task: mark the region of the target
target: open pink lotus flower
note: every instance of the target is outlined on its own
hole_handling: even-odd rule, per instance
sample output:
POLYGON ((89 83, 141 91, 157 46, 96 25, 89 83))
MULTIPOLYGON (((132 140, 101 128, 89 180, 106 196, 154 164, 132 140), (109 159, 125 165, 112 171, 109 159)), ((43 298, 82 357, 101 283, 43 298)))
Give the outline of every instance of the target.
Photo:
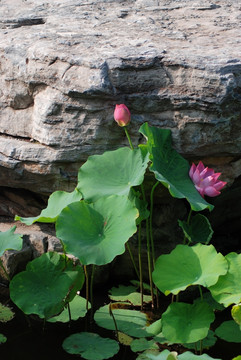
POLYGON ((218 196, 220 194, 220 190, 227 184, 227 182, 219 181, 218 179, 221 174, 222 173, 215 173, 213 169, 204 166, 202 162, 200 161, 198 165, 192 164, 191 169, 190 167, 189 175, 192 180, 193 181, 196 188, 202 197, 205 195, 212 197, 218 196))
POLYGON ((129 110, 126 105, 122 104, 118 105, 118 103, 115 108, 114 114, 114 118, 116 122, 117 122, 119 126, 124 127, 122 126, 127 126, 129 123, 131 118, 131 114, 129 110))

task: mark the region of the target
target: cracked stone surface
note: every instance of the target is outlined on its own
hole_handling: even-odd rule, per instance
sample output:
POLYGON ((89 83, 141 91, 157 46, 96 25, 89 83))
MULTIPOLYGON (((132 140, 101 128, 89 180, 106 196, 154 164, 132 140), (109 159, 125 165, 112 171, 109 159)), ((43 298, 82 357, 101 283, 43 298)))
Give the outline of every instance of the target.
POLYGON ((211 1, 179 0, 80 0, 1 0, 0 8, 0 186, 26 189, 46 195, 57 189, 71 190, 76 184, 77 170, 90 154, 95 154, 127 144, 123 132, 113 121, 114 104, 123 102, 131 109, 132 119, 130 130, 135 144, 143 140, 136 130, 144 122, 172 129, 174 147, 190 160, 203 159, 208 166, 215 166, 215 171, 223 171, 223 179, 231 184, 241 173, 241 118, 240 114, 241 96, 241 6, 239 1, 215 0, 211 1))

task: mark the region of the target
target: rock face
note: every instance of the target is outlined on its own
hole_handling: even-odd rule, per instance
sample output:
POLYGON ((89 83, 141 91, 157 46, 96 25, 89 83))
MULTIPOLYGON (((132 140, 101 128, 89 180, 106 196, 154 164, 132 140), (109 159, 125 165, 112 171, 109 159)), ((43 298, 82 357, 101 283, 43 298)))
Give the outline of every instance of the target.
POLYGON ((225 174, 223 179, 232 183, 241 173, 241 121, 240 113, 241 97, 240 93, 241 79, 241 31, 239 25, 241 17, 241 9, 238 2, 223 0, 206 1, 184 0, 114 0, 55 0, 50 2, 42 0, 1 0, 0 5, 0 159, 1 166, 0 186, 19 187, 41 193, 49 193, 56 189, 72 189, 76 182, 77 169, 90 154, 99 153, 126 144, 122 129, 113 124, 113 111, 115 103, 126 102, 132 113, 131 130, 135 144, 142 139, 136 131, 143 122, 147 121, 151 124, 172 129, 174 145, 188 159, 205 158, 207 165, 214 165, 225 174))
MULTIPOLYGON (((218 0, 208 1, 182 0, 15 0, 0 0, 0 215, 12 215, 33 216, 38 214, 48 194, 57 189, 70 191, 75 187, 78 168, 91 154, 101 153, 127 144, 123 130, 112 121, 115 103, 125 103, 131 111, 132 119, 129 130, 135 145, 143 140, 137 129, 144 122, 172 130, 174 147, 189 160, 203 160, 207 166, 214 167, 216 172, 222 171, 222 180, 229 181, 225 196, 218 201, 221 209, 214 220, 216 228, 228 229, 226 225, 234 224, 236 233, 240 232, 240 207, 235 210, 236 215, 232 216, 233 203, 237 203, 240 195, 241 155, 241 41, 241 8, 238 1, 218 0)), ((162 230, 157 236, 169 240, 171 225, 162 224, 162 230)), ((164 203, 164 208, 171 213, 176 206, 167 199, 164 203)), ((161 220, 157 217, 154 221, 158 227, 161 220)), ((227 238, 221 230, 225 242, 227 238)))

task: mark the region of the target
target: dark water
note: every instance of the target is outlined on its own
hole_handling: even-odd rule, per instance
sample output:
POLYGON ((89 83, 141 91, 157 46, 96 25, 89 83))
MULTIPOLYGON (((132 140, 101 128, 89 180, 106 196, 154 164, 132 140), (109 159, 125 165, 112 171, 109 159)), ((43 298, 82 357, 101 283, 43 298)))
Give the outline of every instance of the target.
MULTIPOLYGON (((116 338, 114 332, 103 329, 90 322, 88 318, 76 321, 72 321, 71 325, 58 323, 59 324, 45 323, 33 318, 28 319, 25 315, 18 311, 14 319, 7 323, 0 323, 0 333, 3 333, 8 339, 6 343, 0 345, 0 360, 62 360, 81 359, 76 355, 71 355, 65 352, 62 348, 62 344, 65 338, 74 333, 84 331, 97 332, 100 336, 116 338)), ((224 341, 218 340, 214 347, 209 350, 205 350, 210 356, 224 360, 231 360, 236 356, 241 355, 241 344, 233 343, 229 343, 224 341)), ((118 360, 132 360, 136 359, 137 355, 130 351, 129 347, 125 346, 121 346, 119 353, 111 359, 118 360)), ((225 313, 220 315, 222 318, 217 319, 218 323, 226 320, 230 313, 228 309, 225 313)))

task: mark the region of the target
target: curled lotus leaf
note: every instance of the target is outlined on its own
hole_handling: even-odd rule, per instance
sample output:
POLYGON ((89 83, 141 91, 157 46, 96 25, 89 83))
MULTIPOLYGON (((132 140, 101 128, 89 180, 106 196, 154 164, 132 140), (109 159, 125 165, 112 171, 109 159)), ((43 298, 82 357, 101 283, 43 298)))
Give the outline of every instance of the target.
POLYGON ((174 343, 191 343, 196 342, 205 338, 208 334, 209 329, 210 325, 214 320, 215 316, 213 311, 209 305, 205 302, 192 304, 184 303, 174 303, 170 304, 166 311, 162 314, 162 331, 164 336, 170 341, 174 343))
POLYGON ((57 220, 56 227, 56 236, 62 240, 66 252, 78 257, 82 264, 87 265, 89 264, 102 265, 109 263, 118 255, 124 253, 125 249, 125 244, 128 240, 136 231, 136 219, 138 216, 138 211, 129 200, 127 196, 118 196, 115 195, 107 197, 103 197, 93 203, 89 204, 84 201, 76 202, 69 205, 62 211, 57 220))
POLYGON ((48 252, 35 259, 28 263, 25 271, 21 272, 14 276, 10 283, 10 296, 13 302, 26 314, 36 314, 42 318, 48 318, 57 315, 64 309, 65 305, 75 297, 77 291, 82 288, 84 281, 84 275, 82 267, 78 265, 74 265, 72 261, 64 255, 52 252, 48 252))
POLYGON ((193 246, 181 245, 177 245, 175 249, 170 254, 162 255, 157 259, 154 272, 153 273, 153 280, 158 289, 166 295, 172 293, 176 295, 181 291, 186 289, 189 285, 201 285, 205 287, 208 287, 217 282, 219 277, 227 272, 228 265, 223 255, 217 252, 213 245, 204 245, 199 243, 193 246))
POLYGON ((190 166, 186 159, 183 158, 172 146, 171 132, 169 129, 165 129, 149 126, 148 123, 144 123, 139 130, 147 140, 147 144, 141 147, 146 147, 150 155, 151 164, 150 169, 154 174, 157 180, 161 182, 166 187, 167 187, 171 195, 176 198, 186 198, 194 211, 200 211, 206 209, 213 210, 213 205, 209 204, 198 192, 189 176, 189 172, 190 166))
POLYGON ((222 304, 226 307, 230 306, 232 304, 236 304, 240 303, 241 299, 241 289, 240 285, 241 281, 241 255, 233 252, 225 256, 228 264, 228 271, 219 278, 217 283, 210 287, 209 288, 214 299, 218 302, 222 304))
POLYGON ((18 220, 27 225, 30 225, 36 222, 49 223, 57 222, 56 221, 58 216, 65 207, 69 204, 73 202, 81 200, 82 196, 80 192, 76 189, 72 192, 58 191, 53 192, 49 197, 47 207, 41 211, 40 215, 39 215, 35 217, 21 217, 17 215, 15 216, 15 220, 18 220))
POLYGON ((77 187, 83 195, 84 199, 90 202, 93 202, 104 196, 117 195, 124 195, 128 196, 131 187, 139 185, 143 182, 144 176, 149 159, 148 154, 143 155, 142 151, 139 149, 132 150, 126 146, 113 151, 108 151, 100 155, 95 155, 89 156, 88 160, 80 167, 78 174, 78 185, 77 187))
POLYGON ((22 235, 16 234, 14 234, 15 230, 16 230, 16 226, 13 226, 13 227, 4 232, 0 232, 0 256, 2 256, 6 250, 21 250, 22 248, 22 244, 23 240, 22 239, 22 235))

